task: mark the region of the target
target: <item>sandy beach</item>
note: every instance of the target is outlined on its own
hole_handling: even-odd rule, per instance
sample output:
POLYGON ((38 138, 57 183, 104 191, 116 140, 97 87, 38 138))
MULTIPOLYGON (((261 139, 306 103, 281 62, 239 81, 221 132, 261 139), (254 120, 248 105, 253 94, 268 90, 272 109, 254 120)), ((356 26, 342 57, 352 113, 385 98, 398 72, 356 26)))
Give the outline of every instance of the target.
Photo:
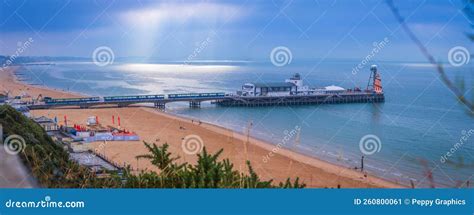
MULTIPOLYGON (((85 125, 87 117, 97 115, 102 125, 112 125, 112 116, 121 118, 121 127, 137 133, 142 141, 129 141, 96 142, 88 144, 91 150, 98 150, 116 162, 129 164, 135 169, 145 169, 157 171, 147 160, 137 160, 135 156, 148 153, 142 142, 143 141, 159 144, 169 143, 171 152, 181 157, 181 161, 193 163, 198 156, 186 154, 182 148, 182 139, 189 135, 197 135, 203 140, 203 144, 209 152, 214 153, 224 148, 221 158, 229 158, 239 170, 246 171, 245 159, 248 159, 257 173, 265 180, 272 179, 276 182, 282 181, 289 177, 294 178, 299 177, 309 187, 322 187, 335 188, 339 186, 343 188, 365 188, 369 187, 398 188, 404 186, 352 169, 339 166, 285 149, 280 149, 265 163, 262 158, 277 147, 273 144, 250 137, 248 144, 246 135, 215 125, 193 121, 189 119, 168 114, 157 109, 146 107, 126 107, 124 108, 61 109, 35 110, 31 112, 34 117, 45 116, 61 119, 67 114, 68 124, 81 124, 85 125)), ((39 94, 51 97, 75 97, 81 95, 68 92, 23 84, 17 81, 12 73, 15 68, 11 67, 1 72, 0 76, 2 91, 11 90, 11 95, 18 95, 26 93, 35 99, 39 94)))

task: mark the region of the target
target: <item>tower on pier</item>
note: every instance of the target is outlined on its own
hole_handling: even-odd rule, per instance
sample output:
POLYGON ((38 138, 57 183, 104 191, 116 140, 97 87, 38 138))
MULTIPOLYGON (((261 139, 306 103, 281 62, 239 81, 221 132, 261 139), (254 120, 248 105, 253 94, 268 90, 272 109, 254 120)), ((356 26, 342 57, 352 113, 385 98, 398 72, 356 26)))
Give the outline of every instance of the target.
POLYGON ((368 82, 367 89, 365 89, 369 91, 373 91, 376 93, 383 93, 383 90, 380 75, 378 72, 377 67, 376 65, 372 65, 370 69, 371 71, 371 73, 368 82))

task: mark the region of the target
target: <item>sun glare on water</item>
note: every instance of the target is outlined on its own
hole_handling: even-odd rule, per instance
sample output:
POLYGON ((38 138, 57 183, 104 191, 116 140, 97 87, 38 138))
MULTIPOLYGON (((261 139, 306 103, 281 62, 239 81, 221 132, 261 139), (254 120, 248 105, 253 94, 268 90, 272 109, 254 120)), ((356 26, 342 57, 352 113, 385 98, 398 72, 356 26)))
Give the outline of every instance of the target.
POLYGON ((165 73, 170 72, 184 72, 188 73, 195 72, 213 72, 211 73, 220 72, 227 72, 239 70, 239 66, 227 65, 198 65, 176 64, 124 64, 118 66, 118 69, 123 71, 146 72, 144 73, 154 72, 152 73, 161 72, 165 73))

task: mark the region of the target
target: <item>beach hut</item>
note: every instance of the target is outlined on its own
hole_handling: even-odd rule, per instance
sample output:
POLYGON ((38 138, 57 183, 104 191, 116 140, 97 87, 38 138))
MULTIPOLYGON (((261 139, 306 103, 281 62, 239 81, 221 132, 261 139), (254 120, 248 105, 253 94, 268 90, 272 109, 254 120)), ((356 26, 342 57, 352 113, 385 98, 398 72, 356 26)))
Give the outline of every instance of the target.
POLYGON ((58 131, 59 129, 59 128, 57 124, 54 120, 44 116, 39 117, 35 118, 34 117, 34 121, 40 125, 46 132, 53 131, 58 131))

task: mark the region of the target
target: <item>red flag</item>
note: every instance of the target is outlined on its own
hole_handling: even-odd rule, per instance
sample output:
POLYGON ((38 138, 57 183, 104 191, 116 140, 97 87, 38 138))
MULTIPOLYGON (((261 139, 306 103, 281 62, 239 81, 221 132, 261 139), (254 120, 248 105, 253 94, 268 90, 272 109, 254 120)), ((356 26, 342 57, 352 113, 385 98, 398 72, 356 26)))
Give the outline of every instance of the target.
POLYGON ((119 127, 121 123, 120 122, 120 116, 118 116, 118 125, 119 127))

